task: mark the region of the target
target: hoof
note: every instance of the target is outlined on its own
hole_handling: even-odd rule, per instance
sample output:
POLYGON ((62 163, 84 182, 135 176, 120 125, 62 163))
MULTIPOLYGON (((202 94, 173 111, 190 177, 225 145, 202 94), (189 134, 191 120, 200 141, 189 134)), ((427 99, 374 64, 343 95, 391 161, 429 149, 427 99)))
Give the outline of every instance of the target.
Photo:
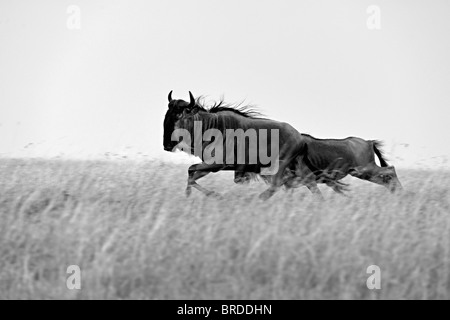
POLYGON ((187 187, 185 191, 186 197, 189 197, 191 195, 192 189, 191 187, 187 187))
POLYGON ((206 196, 209 197, 219 199, 223 199, 223 196, 222 198, 221 194, 218 193, 213 191, 211 191, 207 193, 206 196))
POLYGON ((275 193, 269 190, 267 190, 265 191, 259 195, 259 199, 264 200, 264 201, 270 198, 270 197, 275 193))

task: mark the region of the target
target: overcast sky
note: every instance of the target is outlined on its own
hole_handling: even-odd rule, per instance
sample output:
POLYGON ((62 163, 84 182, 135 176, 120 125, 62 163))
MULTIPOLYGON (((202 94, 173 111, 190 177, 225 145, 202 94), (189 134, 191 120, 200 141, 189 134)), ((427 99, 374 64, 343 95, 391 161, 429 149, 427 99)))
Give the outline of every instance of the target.
POLYGON ((168 157, 162 146, 163 121, 169 91, 174 90, 174 97, 188 99, 188 90, 215 100, 224 95, 227 101, 245 101, 257 105, 270 118, 290 123, 300 131, 324 138, 353 136, 384 140, 386 152, 395 166, 441 165, 450 154, 449 132, 450 86, 450 1, 444 1, 212 1, 5 1, 0 1, 0 156, 50 156, 83 157, 101 155, 107 152, 131 156, 168 157), (379 29, 372 29, 377 20, 372 5, 379 9, 379 29))

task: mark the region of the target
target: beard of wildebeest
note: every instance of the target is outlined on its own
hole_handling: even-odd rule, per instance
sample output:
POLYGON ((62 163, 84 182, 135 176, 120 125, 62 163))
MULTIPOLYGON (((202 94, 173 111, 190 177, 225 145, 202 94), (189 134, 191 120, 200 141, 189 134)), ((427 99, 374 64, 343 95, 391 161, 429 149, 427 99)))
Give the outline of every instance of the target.
POLYGON ((202 121, 194 121, 193 132, 194 139, 192 145, 192 134, 186 129, 175 126, 171 139, 178 142, 175 148, 180 150, 189 154, 193 151, 195 156, 199 157, 207 164, 225 164, 236 165, 247 164, 254 165, 261 164, 265 175, 274 175, 278 170, 279 164, 278 160, 279 156, 279 129, 270 129, 270 144, 268 141, 268 129, 248 129, 244 131, 243 129, 225 129, 225 140, 221 130, 214 128, 203 130, 203 125, 202 121), (270 155, 267 153, 270 145, 270 155))

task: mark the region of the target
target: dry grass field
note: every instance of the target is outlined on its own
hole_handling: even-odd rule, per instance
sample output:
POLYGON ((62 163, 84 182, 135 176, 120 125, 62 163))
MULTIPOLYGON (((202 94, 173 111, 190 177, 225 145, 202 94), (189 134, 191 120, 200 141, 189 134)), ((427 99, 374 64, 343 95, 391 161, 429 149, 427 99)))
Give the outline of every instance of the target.
POLYGON ((104 161, 20 160, 0 160, 0 299, 301 299, 450 299, 450 172, 397 170, 406 192, 392 196, 382 187, 350 178, 351 190, 346 198, 336 195, 323 186, 325 202, 317 202, 305 187, 297 189, 292 193, 281 191, 264 203, 257 195, 267 187, 262 181, 243 186, 233 184, 232 173, 212 174, 200 180, 201 184, 222 193, 223 199, 207 198, 195 189, 189 199, 184 194, 188 166, 162 162, 104 161), (66 286, 68 265, 79 265, 81 269, 81 290, 69 290, 66 286), (381 290, 369 290, 366 285, 369 265, 378 265, 381 270, 381 290))

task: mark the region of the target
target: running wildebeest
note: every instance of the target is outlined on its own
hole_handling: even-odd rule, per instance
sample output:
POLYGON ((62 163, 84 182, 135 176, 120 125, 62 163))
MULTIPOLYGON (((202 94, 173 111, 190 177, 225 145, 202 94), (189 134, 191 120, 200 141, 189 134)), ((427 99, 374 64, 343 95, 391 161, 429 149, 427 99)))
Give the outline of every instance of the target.
POLYGON ((335 192, 342 193, 345 185, 341 184, 339 180, 349 175, 378 184, 383 185, 392 192, 402 188, 394 167, 388 165, 381 150, 381 142, 374 140, 365 140, 355 137, 350 137, 343 139, 318 139, 306 134, 301 134, 306 144, 306 151, 296 159, 296 163, 292 163, 289 168, 291 171, 291 176, 297 176, 288 182, 288 187, 295 187, 295 180, 299 179, 298 184, 306 185, 312 184, 314 189, 314 183, 325 183, 331 187, 335 192), (375 155, 378 157, 381 167, 375 163, 375 155), (306 162, 309 166, 304 166, 306 162))
MULTIPOLYGON (((168 97, 169 103, 164 122, 164 134, 163 143, 165 151, 172 151, 181 145, 178 141, 172 141, 173 132, 181 129, 186 130, 193 139, 185 145, 183 151, 191 153, 195 148, 195 140, 199 138, 195 132, 195 122, 201 123, 200 136, 203 137, 209 129, 216 129, 221 133, 222 139, 222 157, 223 161, 211 163, 205 162, 204 153, 212 142, 202 142, 196 155, 202 159, 202 163, 191 165, 188 170, 188 182, 185 194, 190 195, 192 186, 207 195, 214 195, 215 193, 206 189, 195 181, 211 172, 217 172, 221 170, 230 170, 235 171, 235 182, 239 183, 248 179, 249 174, 261 174, 263 169, 274 165, 273 161, 269 163, 262 161, 260 152, 263 148, 270 151, 272 158, 274 149, 277 149, 277 162, 274 174, 270 176, 270 187, 259 196, 264 200, 272 196, 285 182, 285 169, 303 152, 304 146, 303 139, 299 132, 289 124, 268 119, 246 107, 227 105, 222 101, 209 108, 205 108, 200 101, 195 99, 190 91, 190 102, 172 99, 172 90, 168 97), (249 146, 250 143, 244 143, 244 158, 239 161, 238 156, 238 147, 234 142, 235 136, 228 136, 228 130, 241 130, 245 132, 253 130, 253 137, 259 142, 257 146, 249 146), (250 161, 252 152, 257 155, 255 161, 250 161), (274 131, 277 131, 278 138, 274 143, 272 139, 275 135, 274 131), (265 138, 262 132, 266 132, 265 138)), ((216 143, 217 137, 213 137, 216 143)), ((295 163, 301 163, 300 159, 295 163)))
MULTIPOLYGON (((212 172, 217 172, 221 170, 230 170, 235 171, 234 183, 243 183, 259 176, 271 186, 259 196, 264 199, 271 197, 282 185, 287 189, 305 185, 315 194, 322 197, 321 193, 317 186, 318 183, 324 183, 338 193, 343 193, 347 185, 339 181, 349 174, 358 178, 386 186, 392 192, 401 187, 393 166, 388 166, 379 148, 379 141, 368 141, 358 138, 352 137, 344 139, 318 139, 306 134, 301 134, 288 124, 266 119, 250 109, 223 104, 223 101, 207 109, 189 92, 190 102, 172 99, 172 90, 169 94, 169 105, 164 121, 164 138, 163 142, 165 151, 172 151, 179 146, 179 141, 172 141, 172 133, 177 129, 184 129, 188 131, 190 136, 195 136, 194 129, 194 121, 202 122, 201 135, 211 128, 219 129, 223 133, 228 129, 279 129, 279 163, 278 170, 275 175, 268 175, 261 171, 266 166, 259 162, 250 165, 248 155, 248 144, 244 163, 238 163, 235 156, 231 164, 226 162, 226 154, 230 151, 226 146, 226 138, 223 142, 223 149, 227 150, 223 154, 224 162, 209 164, 204 162, 190 166, 188 170, 188 183, 185 194, 190 195, 192 186, 196 188, 207 195, 217 194, 197 184, 196 180, 212 172), (381 168, 376 165, 374 158, 375 153, 380 160, 381 168)), ((198 156, 203 160, 203 153, 211 142, 202 142, 198 156)), ((192 140, 187 152, 192 153, 194 144, 192 140)), ((235 148, 234 156, 238 155, 235 148)), ((268 138, 266 142, 271 146, 268 138)))

